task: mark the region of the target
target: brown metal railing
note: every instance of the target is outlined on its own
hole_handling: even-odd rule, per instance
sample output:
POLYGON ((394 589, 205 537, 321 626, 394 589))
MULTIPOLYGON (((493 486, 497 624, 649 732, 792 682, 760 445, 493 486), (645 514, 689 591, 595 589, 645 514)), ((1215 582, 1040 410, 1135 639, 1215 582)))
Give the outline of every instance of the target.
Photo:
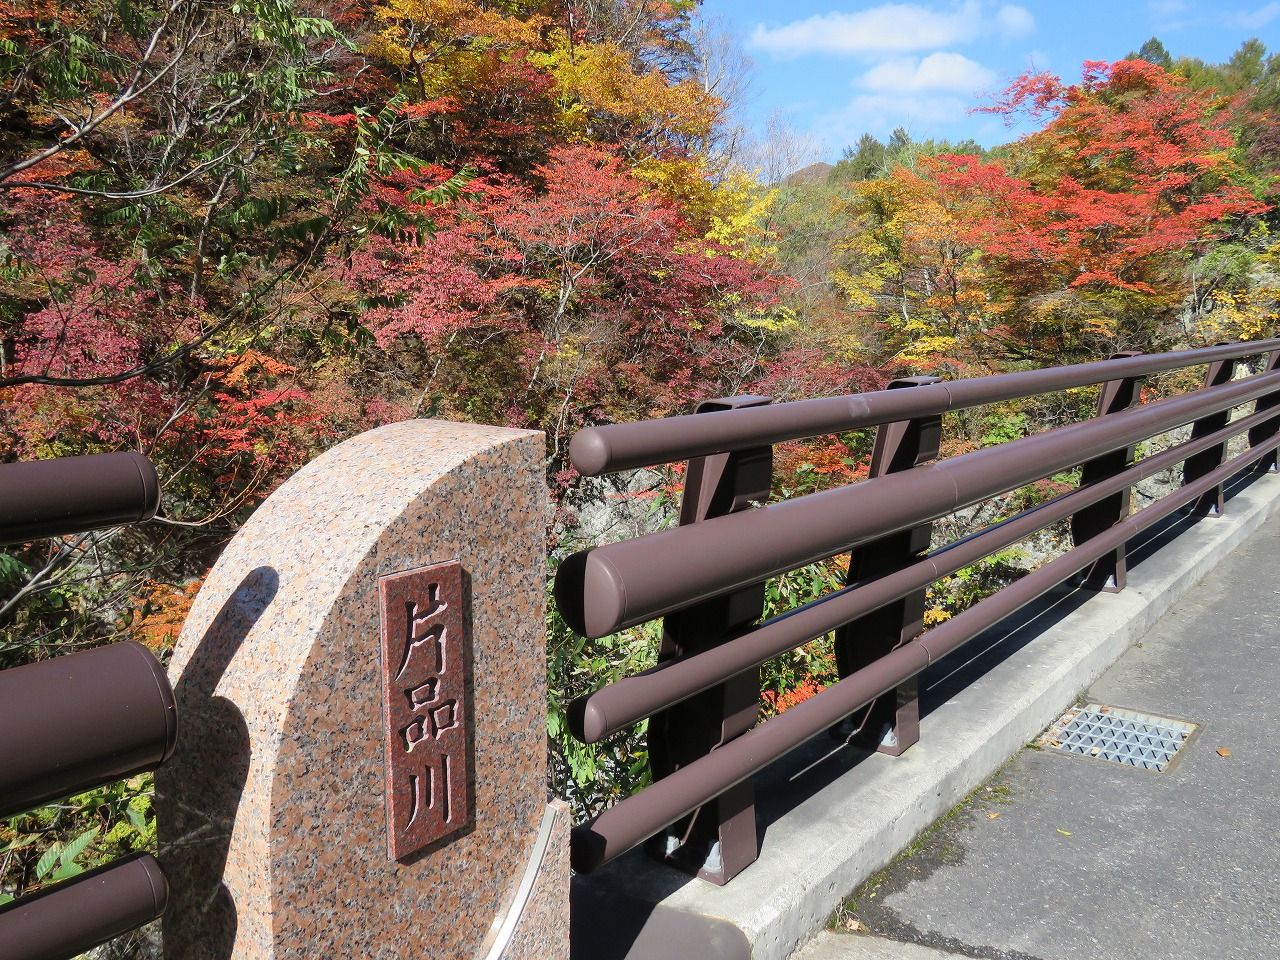
POLYGON ((1221 510, 1223 483, 1246 468, 1274 469, 1280 435, 1280 339, 1156 355, 1124 355, 1095 363, 946 383, 916 377, 874 394, 770 405, 762 398, 717 402, 691 416, 587 429, 575 436, 570 453, 582 473, 595 474, 691 457, 680 527, 574 554, 563 562, 556 581, 556 601, 569 626, 592 638, 665 616, 659 666, 579 698, 570 707, 570 728, 579 739, 592 743, 648 717, 654 783, 573 832, 574 868, 587 872, 649 839, 652 853, 722 883, 756 858, 750 777, 784 754, 865 708, 880 749, 898 755, 919 737, 914 678, 929 665, 1057 585, 1078 576, 1085 587, 1122 589, 1125 544, 1139 532, 1182 508, 1199 515, 1221 510), (1103 384, 1096 418, 936 462, 942 412, 1092 384, 1103 384), (932 583, 1056 522, 1071 519, 1074 548, 923 635, 923 591, 932 583), (878 425, 870 480, 766 506, 772 443, 878 425), (766 661, 835 630, 839 683, 757 727, 758 667, 766 661), (1079 488, 929 553, 932 520, 1078 465, 1083 468, 1079 488), (764 580, 845 552, 852 554, 847 587, 759 623, 764 580), (1142 405, 1140 384, 1152 373, 1208 363, 1203 388, 1142 405), (1184 463, 1182 488, 1132 515, 1127 497, 1134 483, 1184 463), (1135 444, 1190 423, 1191 439, 1134 463, 1135 444), (1239 360, 1265 354, 1263 373, 1233 380, 1239 360), (1227 441, 1247 433, 1249 449, 1226 461, 1227 441))
MULTIPOLYGON (((177 725, 174 695, 162 667, 143 645, 122 642, 0 672, 0 817, 8 817, 36 806, 159 767, 171 754, 176 742, 177 725)), ((159 487, 153 465, 139 454, 109 454, 0 466, 0 543, 10 544, 150 519, 158 509, 159 487)), ((167 885, 158 863, 148 854, 126 858, 0 907, 0 955, 15 960, 64 960, 161 916, 167 899, 167 885)))

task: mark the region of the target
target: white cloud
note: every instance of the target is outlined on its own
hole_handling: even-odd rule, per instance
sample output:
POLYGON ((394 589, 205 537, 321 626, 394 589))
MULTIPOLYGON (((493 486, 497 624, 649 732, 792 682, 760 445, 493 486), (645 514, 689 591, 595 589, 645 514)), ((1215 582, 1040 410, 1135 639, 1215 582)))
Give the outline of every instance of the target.
POLYGON ((857 80, 858 85, 866 89, 879 92, 945 91, 951 93, 972 93, 990 89, 996 84, 996 75, 986 67, 958 53, 937 52, 923 58, 907 57, 889 60, 872 67, 857 80))
POLYGON ((899 126, 918 135, 931 128, 944 127, 966 119, 971 104, 956 96, 925 93, 866 93, 857 95, 842 109, 820 118, 818 124, 833 144, 852 144, 865 131, 884 138, 899 126))
POLYGON ((812 16, 773 29, 758 23, 750 39, 753 47, 780 55, 796 55, 816 52, 846 54, 900 53, 948 46, 974 39, 983 27, 982 10, 978 0, 967 0, 964 4, 945 12, 910 3, 890 3, 851 13, 834 12, 812 16))
POLYGON ((1280 16, 1280 2, 1271 2, 1251 12, 1239 15, 1236 19, 1239 24, 1249 29, 1258 29, 1267 25, 1280 16))
POLYGON ((971 41, 983 34, 997 33, 1012 38, 1027 36, 1035 30, 1035 18, 1024 6, 1006 3, 990 15, 991 5, 983 0, 965 0, 940 9, 916 3, 886 3, 856 12, 832 12, 813 16, 776 27, 756 26, 750 38, 750 46, 778 55, 791 56, 812 53, 868 55, 902 53, 940 48, 971 41))
POLYGON ((896 95, 869 94, 855 97, 850 104, 846 114, 866 118, 869 126, 889 129, 899 126, 910 128, 917 123, 929 124, 953 122, 966 117, 969 104, 957 97, 935 96, 904 97, 896 95))
POLYGON ((1005 5, 998 10, 995 20, 998 30, 1007 37, 1015 38, 1028 36, 1035 31, 1036 24, 1033 16, 1026 8, 1016 5, 1005 5))
POLYGON ((1147 9, 1156 30, 1161 33, 1166 33, 1184 30, 1195 20, 1191 3, 1187 0, 1147 0, 1147 9))

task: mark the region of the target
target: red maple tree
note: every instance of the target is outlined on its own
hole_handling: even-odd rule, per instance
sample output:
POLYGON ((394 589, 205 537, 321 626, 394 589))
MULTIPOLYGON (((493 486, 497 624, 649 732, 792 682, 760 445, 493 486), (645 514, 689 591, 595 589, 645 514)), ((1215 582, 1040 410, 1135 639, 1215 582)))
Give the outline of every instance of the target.
POLYGON ((1028 74, 1015 81, 990 111, 1008 116, 1050 117, 1043 129, 1020 140, 1007 162, 962 155, 941 157, 933 164, 938 183, 964 213, 965 239, 1003 265, 1005 278, 1018 293, 1061 287, 1122 290, 1151 295, 1169 292, 1170 255, 1188 253, 1225 233, 1228 218, 1260 212, 1266 208, 1247 190, 1229 153, 1233 140, 1225 100, 1189 88, 1183 80, 1142 59, 1116 62, 1087 62, 1081 83, 1068 84, 1049 74, 1028 74))

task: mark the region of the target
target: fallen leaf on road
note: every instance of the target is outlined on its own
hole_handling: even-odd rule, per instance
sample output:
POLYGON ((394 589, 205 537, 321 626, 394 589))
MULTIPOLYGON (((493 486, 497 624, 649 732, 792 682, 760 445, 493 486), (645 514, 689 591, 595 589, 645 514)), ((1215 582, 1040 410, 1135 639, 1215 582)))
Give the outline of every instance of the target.
POLYGON ((990 821, 997 819, 1001 816, 1001 813, 997 811, 992 811, 987 813, 987 819, 990 821))
POLYGON ((1216 752, 1220 756, 1225 757, 1229 757, 1233 754, 1230 749, 1226 747, 1219 747, 1216 752))
POLYGON ((1062 835, 1068 837, 1072 836, 1071 832, 1058 828, 1057 832, 1062 835))

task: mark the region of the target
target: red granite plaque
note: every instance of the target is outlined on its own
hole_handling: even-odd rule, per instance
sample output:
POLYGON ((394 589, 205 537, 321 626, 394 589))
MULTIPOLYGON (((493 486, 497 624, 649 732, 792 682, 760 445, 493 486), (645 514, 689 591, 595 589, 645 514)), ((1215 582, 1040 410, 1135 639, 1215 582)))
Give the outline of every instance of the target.
POLYGON ((466 712, 466 668, 461 564, 452 561, 380 579, 388 847, 390 859, 399 860, 467 826, 470 807, 468 758, 470 753, 471 724, 466 712))

